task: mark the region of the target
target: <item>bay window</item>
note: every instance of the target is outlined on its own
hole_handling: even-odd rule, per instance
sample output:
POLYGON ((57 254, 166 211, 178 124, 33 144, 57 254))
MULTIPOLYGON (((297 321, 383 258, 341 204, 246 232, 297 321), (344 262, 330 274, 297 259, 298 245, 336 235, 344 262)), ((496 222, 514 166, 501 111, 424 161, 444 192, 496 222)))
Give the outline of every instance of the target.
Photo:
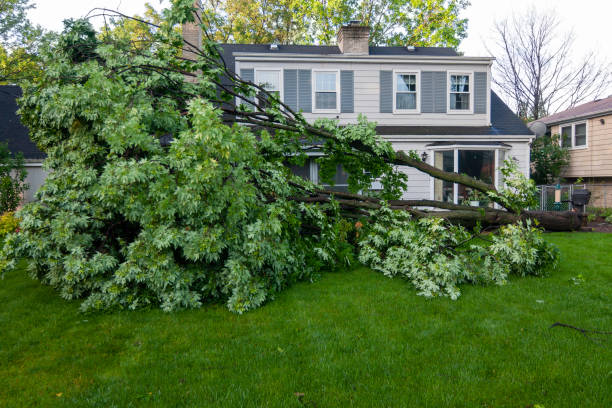
MULTIPOLYGON (((496 145, 491 147, 474 145, 471 148, 469 144, 463 145, 459 143, 453 146, 446 142, 446 146, 433 147, 433 166, 444 171, 465 174, 498 187, 502 184, 502 176, 499 170, 503 165, 509 145, 496 145)), ((434 200, 459 204, 469 199, 470 189, 462 185, 433 178, 432 195, 434 200)))
POLYGON ((314 97, 314 112, 322 112, 337 113, 339 110, 339 71, 314 71, 314 85, 313 89, 314 97))

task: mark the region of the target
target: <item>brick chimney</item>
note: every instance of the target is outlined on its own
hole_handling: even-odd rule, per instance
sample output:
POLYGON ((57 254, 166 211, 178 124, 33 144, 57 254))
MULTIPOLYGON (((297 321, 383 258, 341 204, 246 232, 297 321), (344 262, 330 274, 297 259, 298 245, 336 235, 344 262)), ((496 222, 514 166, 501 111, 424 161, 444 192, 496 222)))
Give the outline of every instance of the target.
POLYGON ((337 35, 337 42, 341 52, 344 54, 353 55, 369 55, 369 39, 370 27, 362 25, 360 21, 354 20, 347 25, 341 27, 337 35))
MULTIPOLYGON (((201 16, 202 7, 199 0, 194 0, 195 15, 196 14, 195 22, 183 24, 182 28, 182 32, 184 40, 190 44, 201 49, 202 45, 202 38, 203 34, 201 29, 198 24, 199 20, 196 16, 201 16)), ((192 47, 186 43, 183 46, 183 57, 187 59, 195 60, 195 54, 189 50, 192 47)))

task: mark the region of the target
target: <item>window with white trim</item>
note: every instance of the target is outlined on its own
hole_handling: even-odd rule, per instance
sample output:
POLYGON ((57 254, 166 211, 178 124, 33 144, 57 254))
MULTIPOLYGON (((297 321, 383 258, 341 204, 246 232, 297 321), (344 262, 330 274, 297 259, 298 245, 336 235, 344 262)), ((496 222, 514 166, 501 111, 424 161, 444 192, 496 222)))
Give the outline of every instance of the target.
POLYGON ((415 112, 418 110, 417 85, 418 77, 417 73, 411 72, 402 72, 398 73, 395 73, 395 78, 394 91, 395 95, 394 102, 394 108, 396 112, 415 112))
POLYGON ((471 74, 449 74, 449 107, 450 111, 464 111, 466 112, 471 111, 471 74))
MULTIPOLYGON (((483 147, 459 147, 439 149, 434 149, 433 154, 433 166, 439 169, 449 172, 456 172, 462 174, 466 174, 472 177, 498 187, 503 183, 499 169, 503 166, 503 162, 506 156, 505 148, 501 147, 494 148, 482 146, 483 147)), ((437 179, 433 179, 433 188, 432 195, 434 200, 459 204, 468 199, 470 195, 470 190, 463 185, 437 179)))
POLYGON ((281 70, 273 70, 259 69, 255 71, 255 82, 267 91, 272 94, 274 94, 280 101, 281 95, 281 70))
POLYGON ((560 143, 562 147, 573 148, 587 148, 587 126, 586 122, 580 122, 561 126, 560 131, 561 134, 560 143))
POLYGON ((323 182, 320 177, 320 166, 315 156, 311 156, 305 161, 304 165, 288 164, 289 167, 292 173, 306 180, 310 180, 314 183, 319 183, 327 189, 333 191, 348 192, 348 174, 341 165, 337 165, 336 171, 331 180, 333 185, 323 182))
POLYGON ((332 112, 334 113, 338 111, 339 101, 339 71, 314 71, 314 110, 320 112, 332 112))

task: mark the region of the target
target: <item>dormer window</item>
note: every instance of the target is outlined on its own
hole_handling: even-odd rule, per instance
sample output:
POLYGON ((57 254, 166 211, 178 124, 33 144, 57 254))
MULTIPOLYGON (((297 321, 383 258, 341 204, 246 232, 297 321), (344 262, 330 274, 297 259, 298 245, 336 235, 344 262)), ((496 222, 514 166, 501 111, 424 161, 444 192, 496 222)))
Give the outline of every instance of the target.
POLYGON ((449 75, 449 113, 471 113, 473 104, 472 99, 472 73, 451 73, 449 75))
POLYGON ((339 71, 335 71, 313 71, 314 77, 314 85, 313 89, 314 97, 314 112, 325 113, 339 113, 339 71))
POLYGON ((419 77, 418 72, 395 72, 394 95, 394 113, 418 113, 419 108, 418 97, 418 85, 419 77))

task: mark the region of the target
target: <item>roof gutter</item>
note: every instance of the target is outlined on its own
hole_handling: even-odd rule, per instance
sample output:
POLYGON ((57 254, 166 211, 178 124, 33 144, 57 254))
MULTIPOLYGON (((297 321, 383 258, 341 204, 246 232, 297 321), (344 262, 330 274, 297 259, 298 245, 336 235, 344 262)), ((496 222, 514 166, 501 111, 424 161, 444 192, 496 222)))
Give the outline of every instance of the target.
POLYGON ((540 120, 548 126, 561 125, 559 124, 571 123, 577 121, 588 119, 596 118, 596 117, 608 115, 612 114, 612 109, 602 111, 598 112, 594 112, 582 115, 551 122, 544 122, 540 120))
POLYGON ((322 54, 279 54, 261 53, 233 52, 236 61, 248 61, 257 62, 266 61, 289 62, 303 61, 318 62, 342 62, 381 63, 390 63, 405 62, 429 64, 438 64, 442 63, 453 64, 478 64, 491 65, 495 58, 491 57, 475 57, 453 56, 426 56, 420 57, 412 55, 401 56, 373 55, 362 55, 322 54))

